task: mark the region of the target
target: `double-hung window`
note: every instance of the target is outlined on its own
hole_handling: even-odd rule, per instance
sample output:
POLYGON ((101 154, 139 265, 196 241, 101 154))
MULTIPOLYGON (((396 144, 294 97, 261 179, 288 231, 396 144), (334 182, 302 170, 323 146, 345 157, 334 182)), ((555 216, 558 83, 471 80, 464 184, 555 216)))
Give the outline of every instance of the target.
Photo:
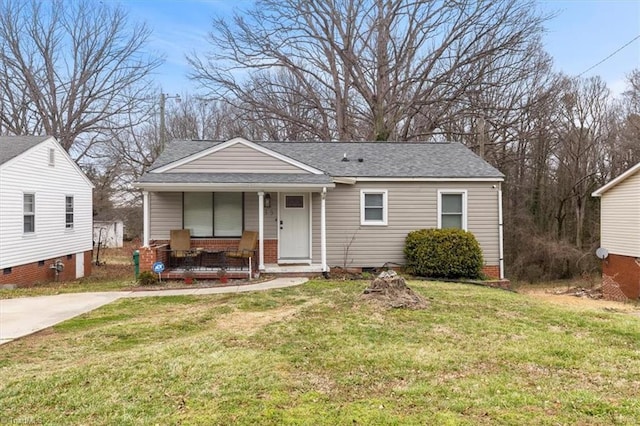
POLYGON ((361 198, 360 202, 361 208, 361 225, 387 225, 388 212, 387 199, 387 190, 381 190, 367 189, 365 190, 361 190, 361 198))
POLYGON ((74 196, 65 196, 65 229, 73 229, 74 225, 74 196))
POLYGON ((467 190, 438 190, 438 228, 442 229, 447 228, 454 228, 467 230, 467 215, 466 211, 467 201, 467 190))
POLYGON ((23 196, 23 233, 35 233, 35 194, 31 194, 25 193, 23 196))
POLYGON ((192 237, 241 237, 243 228, 244 207, 243 202, 243 193, 221 192, 212 193, 192 192, 185 192, 183 198, 183 228, 190 229, 192 237))

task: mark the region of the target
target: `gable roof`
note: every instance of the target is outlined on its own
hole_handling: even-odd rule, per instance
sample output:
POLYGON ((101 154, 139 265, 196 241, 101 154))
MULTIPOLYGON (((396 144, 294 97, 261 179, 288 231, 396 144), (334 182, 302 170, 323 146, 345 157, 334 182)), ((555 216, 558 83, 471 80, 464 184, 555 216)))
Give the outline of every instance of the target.
POLYGON ((214 153, 236 145, 241 145, 252 150, 260 152, 266 156, 271 157, 288 164, 300 170, 315 174, 323 174, 323 172, 286 155, 281 154, 256 143, 247 140, 243 138, 238 137, 224 142, 218 143, 208 148, 203 149, 187 156, 159 167, 154 171, 159 172, 164 172, 207 156, 214 153))
MULTIPOLYGON (((389 142, 254 142, 255 144, 336 177, 405 178, 485 178, 502 180, 504 175, 463 145, 456 142, 447 143, 389 142), (343 161, 345 157, 350 161, 343 161)), ((152 172, 165 166, 224 143, 220 141, 173 141, 166 145, 165 151, 158 158, 150 170, 152 172)))
POLYGON ((640 171, 640 162, 622 174, 605 185, 593 192, 592 195, 594 197, 599 197, 612 188, 619 184, 639 171, 640 171))
POLYGON ((8 162, 15 159, 28 151, 45 142, 49 141, 55 145, 61 154, 91 188, 95 188, 95 186, 78 165, 71 157, 68 153, 53 136, 0 136, 0 167, 4 166, 8 162))
POLYGON ((0 136, 0 165, 5 163, 32 148, 50 138, 50 136, 0 136))

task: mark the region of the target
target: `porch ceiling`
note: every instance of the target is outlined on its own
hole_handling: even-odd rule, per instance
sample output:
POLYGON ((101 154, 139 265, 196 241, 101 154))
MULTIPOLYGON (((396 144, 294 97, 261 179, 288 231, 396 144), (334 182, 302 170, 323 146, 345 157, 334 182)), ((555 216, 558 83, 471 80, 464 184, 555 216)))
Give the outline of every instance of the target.
POLYGON ((147 173, 136 183, 137 187, 144 190, 157 191, 201 191, 205 190, 228 191, 276 191, 280 190, 317 191, 323 188, 331 188, 336 187, 331 176, 323 175, 287 173, 279 174, 255 173, 147 173))

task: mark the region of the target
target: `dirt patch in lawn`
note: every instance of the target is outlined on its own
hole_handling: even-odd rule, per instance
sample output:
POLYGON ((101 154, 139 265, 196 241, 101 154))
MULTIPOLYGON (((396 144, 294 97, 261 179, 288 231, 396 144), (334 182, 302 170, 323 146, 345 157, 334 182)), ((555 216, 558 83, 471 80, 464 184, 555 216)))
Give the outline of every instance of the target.
POLYGON ((240 333, 248 335, 252 335, 265 326, 277 322, 284 321, 295 316, 300 310, 313 304, 318 303, 317 301, 309 301, 301 305, 293 306, 285 306, 278 308, 265 311, 237 311, 220 316, 217 322, 217 326, 219 329, 235 333, 240 333))
POLYGON ((635 302, 621 302, 605 300, 601 298, 601 293, 599 287, 564 286, 552 287, 537 287, 532 285, 519 288, 518 292, 549 303, 585 310, 599 310, 616 311, 636 314, 640 314, 640 305, 635 302))

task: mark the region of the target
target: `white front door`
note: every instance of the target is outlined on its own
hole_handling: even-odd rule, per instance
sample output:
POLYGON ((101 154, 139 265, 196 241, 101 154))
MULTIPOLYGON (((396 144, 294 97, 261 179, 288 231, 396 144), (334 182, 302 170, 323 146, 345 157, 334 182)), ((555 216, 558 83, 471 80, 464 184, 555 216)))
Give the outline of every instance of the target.
POLYGON ((80 253, 76 253, 75 258, 76 256, 76 279, 84 277, 84 252, 78 252, 80 253))
POLYGON ((280 261, 309 260, 310 255, 309 207, 309 194, 280 194, 280 226, 279 235, 280 261))

